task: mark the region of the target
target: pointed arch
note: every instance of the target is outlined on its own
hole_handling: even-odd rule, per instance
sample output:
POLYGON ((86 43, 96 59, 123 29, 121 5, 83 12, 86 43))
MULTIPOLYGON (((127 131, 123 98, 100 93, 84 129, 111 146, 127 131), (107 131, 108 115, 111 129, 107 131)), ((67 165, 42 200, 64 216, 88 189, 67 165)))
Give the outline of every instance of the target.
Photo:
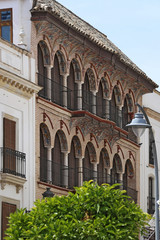
POLYGON ((88 76, 89 83, 90 89, 91 91, 95 91, 96 89, 96 80, 95 75, 92 69, 90 68, 88 68, 86 72, 86 73, 88 76))
POLYGON ((100 186, 103 183, 109 183, 110 185, 110 178, 108 174, 107 173, 107 168, 111 167, 110 166, 109 155, 106 149, 104 148, 103 147, 100 153, 99 165, 98 163, 97 167, 97 181, 100 186))
POLYGON ((42 133, 43 141, 44 148, 45 147, 48 148, 46 147, 51 147, 51 138, 50 133, 48 127, 45 123, 41 123, 40 125, 40 129, 42 133))
POLYGON ((133 112, 133 104, 131 96, 129 94, 125 94, 127 95, 125 96, 123 105, 122 110, 122 126, 125 130, 127 124, 132 120, 133 112))
POLYGON ((77 84, 75 82, 75 69, 73 63, 73 61, 71 61, 70 66, 69 77, 68 75, 67 82, 67 99, 68 109, 73 110, 75 110, 77 105, 77 100, 76 96, 77 92, 76 89, 77 91, 77 84))
POLYGON ((122 174, 122 162, 120 156, 116 153, 113 158, 113 165, 111 171, 111 184, 117 183, 121 183, 120 174, 121 172, 122 174))
POLYGON ((118 102, 120 101, 120 94, 119 96, 120 92, 118 86, 115 86, 112 92, 112 97, 110 101, 110 119, 115 122, 119 127, 120 123, 119 114, 119 109, 117 103, 118 102))
POLYGON ((100 81, 102 85, 103 89, 103 96, 105 99, 109 99, 110 95, 110 89, 109 84, 106 78, 107 77, 102 77, 100 81))
POLYGON ((40 46, 42 53, 43 57, 43 61, 44 65, 50 65, 51 63, 50 58, 50 54, 49 49, 46 43, 46 42, 41 40, 38 45, 40 46))
POLYGON ((60 72, 60 68, 59 61, 57 54, 56 53, 54 59, 53 68, 51 70, 51 80, 52 78, 51 85, 51 98, 52 102, 56 103, 60 105, 62 105, 62 77, 60 72))
POLYGON ((41 123, 40 126, 40 180, 44 182, 47 182, 47 169, 48 153, 47 155, 48 151, 48 148, 51 147, 51 140, 50 133, 46 124, 45 123, 41 123))
POLYGON ((74 145, 75 152, 75 156, 76 158, 80 158, 82 155, 82 148, 79 138, 76 136, 75 135, 72 139, 72 141, 74 145))
POLYGON ((85 76, 85 80, 83 85, 82 86, 82 108, 83 110, 87 110, 91 112, 92 111, 91 107, 92 93, 90 90, 90 87, 88 75, 86 72, 85 76))
POLYGON ((74 75, 75 81, 79 81, 77 82, 81 81, 81 74, 82 76, 81 72, 80 65, 77 59, 73 58, 75 59, 71 59, 73 60, 71 61, 73 65, 74 71, 74 75))
POLYGON ((100 81, 97 94, 96 95, 96 114, 100 117, 104 117, 105 109, 104 111, 105 105, 105 101, 103 97, 103 89, 102 82, 100 81))
POLYGON ((56 134, 58 135, 60 143, 61 151, 62 152, 67 152, 68 150, 67 138, 66 137, 63 131, 62 130, 58 130, 56 134))
POLYGON ((81 156, 82 153, 81 146, 79 139, 77 136, 75 136, 72 138, 70 152, 68 156, 68 184, 69 188, 73 188, 73 187, 78 185, 78 171, 77 173, 78 167, 78 160, 81 156))
POLYGON ((62 51, 58 50, 55 55, 57 56, 59 64, 60 72, 61 75, 65 74, 67 71, 67 65, 64 54, 63 55, 62 51))

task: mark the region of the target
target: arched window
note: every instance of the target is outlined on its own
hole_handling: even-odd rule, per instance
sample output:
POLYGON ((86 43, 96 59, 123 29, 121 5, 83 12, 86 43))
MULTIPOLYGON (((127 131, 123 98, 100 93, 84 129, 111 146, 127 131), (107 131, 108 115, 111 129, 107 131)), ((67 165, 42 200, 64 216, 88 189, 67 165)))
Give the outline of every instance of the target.
POLYGON ((128 110, 127 101, 125 97, 124 104, 124 105, 122 109, 122 128, 125 129, 126 129, 126 125, 127 125, 129 121, 128 116, 128 110))
POLYGON ((106 167, 109 167, 110 163, 109 165, 109 157, 107 152, 106 149, 103 148, 100 154, 100 160, 98 165, 97 166, 97 181, 100 186, 102 183, 106 183, 110 184, 110 177, 107 173, 107 171, 106 167))
POLYGON ((64 168, 63 163, 63 156, 64 158, 62 151, 61 153, 61 149, 60 140, 58 134, 56 133, 54 145, 54 148, 52 150, 52 183, 55 185, 59 186, 63 186, 63 172, 64 168))
POLYGON ((103 94, 103 90, 101 81, 100 80, 99 87, 96 97, 96 112, 99 117, 103 117, 104 115, 104 103, 103 94))
POLYGON ((110 120, 114 121, 118 126, 118 108, 116 104, 116 97, 115 92, 113 89, 112 98, 110 102, 110 120))
POLYGON ((89 82, 88 75, 86 72, 85 76, 85 80, 83 85, 82 86, 82 106, 83 110, 87 110, 91 112, 92 108, 91 104, 92 94, 90 91, 89 82))
POLYGON ((76 187, 78 183, 77 178, 77 160, 75 156, 75 149, 73 139, 71 145, 71 150, 68 156, 68 184, 69 188, 73 188, 75 185, 76 187))
POLYGON ((111 184, 118 183, 122 183, 122 180, 120 178, 120 172, 122 172, 122 165, 121 160, 118 154, 115 154, 113 160, 113 166, 111 170, 111 184))
POLYGON ((40 126, 40 180, 44 182, 48 182, 47 175, 47 166, 48 162, 47 155, 47 144, 50 145, 48 142, 50 137, 48 133, 48 129, 46 125, 42 123, 40 126))
POLYGON ((38 95, 42 97, 47 98, 47 90, 46 75, 47 74, 46 69, 44 66, 43 54, 42 50, 40 46, 40 44, 38 44, 38 85, 42 87, 43 87, 43 89, 39 91, 38 95))
POLYGON ((68 108, 71 110, 75 110, 77 105, 77 101, 76 96, 77 95, 76 88, 75 77, 74 70, 72 62, 71 61, 70 69, 70 73, 68 77, 67 83, 68 87, 67 92, 67 98, 68 108))
POLYGON ((92 179, 93 179, 93 164, 91 164, 90 157, 89 148, 88 150, 88 146, 87 144, 85 151, 85 155, 83 163, 83 181, 88 181, 92 179))
POLYGON ((63 102, 63 89, 61 77, 60 72, 59 63, 57 55, 55 54, 54 62, 54 66, 51 71, 51 77, 52 81, 51 88, 51 98, 52 102, 56 102, 55 103, 62 106, 63 102))

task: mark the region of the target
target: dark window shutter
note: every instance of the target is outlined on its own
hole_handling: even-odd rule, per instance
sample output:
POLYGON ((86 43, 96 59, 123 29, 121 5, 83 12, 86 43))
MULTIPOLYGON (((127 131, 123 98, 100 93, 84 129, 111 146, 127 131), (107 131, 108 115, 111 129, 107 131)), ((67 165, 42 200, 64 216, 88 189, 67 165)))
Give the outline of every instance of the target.
POLYGON ((3 119, 3 124, 4 130, 3 128, 4 138, 4 147, 9 148, 13 150, 15 150, 15 142, 16 126, 16 122, 8 119, 6 118, 3 119))
POLYGON ((16 122, 8 119, 6 118, 4 118, 3 121, 3 145, 4 149, 3 160, 3 168, 4 172, 12 172, 12 173, 16 171, 16 158, 15 154, 16 144, 16 122))
POLYGON ((2 239, 4 239, 5 235, 5 231, 7 228, 8 222, 8 218, 11 212, 12 213, 16 211, 16 205, 7 203, 6 202, 2 202, 2 239))

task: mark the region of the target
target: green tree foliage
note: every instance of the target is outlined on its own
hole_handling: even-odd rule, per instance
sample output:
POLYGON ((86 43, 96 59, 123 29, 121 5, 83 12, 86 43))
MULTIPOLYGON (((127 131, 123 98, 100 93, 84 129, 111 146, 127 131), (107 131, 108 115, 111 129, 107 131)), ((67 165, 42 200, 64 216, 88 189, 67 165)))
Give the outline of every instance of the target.
POLYGON ((11 215, 9 221, 9 227, 7 230, 7 237, 4 239, 11 240, 39 240, 37 239, 49 240, 53 239, 58 240, 83 240, 113 240, 134 240, 138 239, 139 234, 143 229, 149 219, 148 214, 142 212, 142 210, 132 201, 119 189, 115 189, 116 185, 111 186, 107 184, 100 186, 94 182, 85 182, 82 187, 77 187, 75 194, 71 193, 67 196, 54 196, 56 197, 36 201, 35 206, 30 213, 25 213, 25 210, 19 210, 11 215))

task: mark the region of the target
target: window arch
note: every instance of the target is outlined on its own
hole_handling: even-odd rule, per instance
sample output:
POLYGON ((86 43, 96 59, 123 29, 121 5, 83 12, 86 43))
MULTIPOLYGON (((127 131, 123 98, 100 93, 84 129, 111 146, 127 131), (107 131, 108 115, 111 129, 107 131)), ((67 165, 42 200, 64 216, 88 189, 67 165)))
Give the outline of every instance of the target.
POLYGON ((38 95, 42 97, 47 98, 47 89, 46 82, 47 72, 45 67, 44 64, 43 52, 41 46, 39 42, 37 49, 38 47, 37 52, 38 50, 38 85, 42 87, 43 87, 43 89, 39 91, 38 95))
POLYGON ((60 105, 62 106, 63 97, 62 95, 63 91, 61 90, 63 90, 62 85, 62 78, 60 74, 60 70, 58 58, 57 54, 55 54, 54 63, 54 65, 51 71, 51 80, 52 78, 51 87, 51 98, 52 102, 56 102, 55 103, 60 105))
POLYGON ((109 183, 110 185, 110 179, 108 174, 107 173, 107 169, 110 165, 109 160, 109 156, 107 151, 104 147, 101 151, 100 156, 99 164, 97 166, 97 181, 100 186, 103 183, 109 183))
POLYGON ((112 93, 112 97, 110 103, 110 120, 114 121, 119 127, 120 123, 119 120, 120 120, 118 115, 119 111, 119 109, 117 105, 117 100, 119 103, 120 99, 118 98, 120 98, 119 94, 118 87, 115 86, 112 93))
POLYGON ((89 150, 89 146, 87 144, 85 151, 85 155, 83 163, 83 181, 88 181, 92 179, 93 179, 93 164, 91 164, 91 162, 89 150))
POLYGON ((67 94, 67 98, 68 108, 71 110, 75 110, 77 106, 77 99, 76 97, 77 93, 76 89, 77 91, 77 86, 75 82, 75 76, 73 64, 71 61, 70 67, 70 71, 67 81, 67 87, 68 85, 67 94))
POLYGON ((88 75, 86 72, 85 77, 84 84, 82 86, 82 106, 83 110, 87 110, 91 112, 91 105, 92 93, 90 92, 90 88, 88 75))
POLYGON ((76 159, 76 155, 75 150, 76 152, 74 142, 73 138, 71 144, 71 149, 69 154, 68 157, 68 184, 69 188, 74 188, 72 187, 77 186, 78 182, 77 175, 77 168, 78 168, 77 164, 78 160, 76 159))
POLYGON ((121 179, 120 178, 120 173, 122 173, 122 163, 120 158, 118 154, 115 154, 113 160, 113 166, 111 170, 111 184, 118 183, 122 183, 121 179))
POLYGON ((51 145, 51 140, 49 131, 47 126, 45 125, 47 124, 42 123, 40 126, 40 180, 44 182, 48 182, 49 178, 48 180, 48 155, 47 157, 48 147, 52 146, 51 145))
POLYGON ((128 124, 129 119, 128 118, 128 109, 127 100, 125 97, 124 104, 124 105, 122 109, 122 128, 124 128, 125 129, 127 124, 128 124))
POLYGON ((102 83, 100 80, 98 91, 96 97, 96 112, 99 117, 104 117, 104 112, 105 112, 104 108, 105 100, 103 98, 103 90, 102 83))
POLYGON ((52 150, 52 184, 53 184, 57 186, 63 186, 63 169, 65 169, 61 166, 63 166, 63 159, 64 161, 63 157, 64 157, 62 152, 61 151, 61 146, 60 139, 58 133, 56 133, 54 144, 54 148, 52 150))

